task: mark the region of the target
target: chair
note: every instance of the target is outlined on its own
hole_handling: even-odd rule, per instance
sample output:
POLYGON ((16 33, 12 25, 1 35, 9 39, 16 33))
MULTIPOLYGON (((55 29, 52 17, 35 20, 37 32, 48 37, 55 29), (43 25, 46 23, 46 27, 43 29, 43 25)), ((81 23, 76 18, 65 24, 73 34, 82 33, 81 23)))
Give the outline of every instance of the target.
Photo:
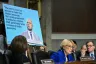
POLYGON ((54 53, 55 53, 55 51, 49 50, 48 52, 50 56, 54 53))
POLYGON ((4 50, 4 39, 3 35, 0 35, 0 64, 7 64, 5 63, 4 50))
POLYGON ((0 51, 0 64, 6 64, 5 61, 4 56, 0 51))
POLYGON ((37 64, 41 64, 41 60, 44 59, 50 59, 50 57, 48 53, 43 51, 39 51, 37 52, 36 53, 36 58, 37 64))
POLYGON ((4 54, 4 57, 6 64, 10 64, 10 61, 12 60, 10 60, 12 53, 10 50, 5 50, 3 56, 4 54))

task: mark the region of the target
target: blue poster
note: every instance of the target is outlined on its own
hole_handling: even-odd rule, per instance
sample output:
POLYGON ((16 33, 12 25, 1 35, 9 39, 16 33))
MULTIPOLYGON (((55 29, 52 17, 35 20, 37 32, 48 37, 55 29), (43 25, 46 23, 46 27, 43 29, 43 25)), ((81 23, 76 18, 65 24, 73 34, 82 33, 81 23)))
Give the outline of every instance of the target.
POLYGON ((25 8, 23 8, 11 5, 5 4, 3 4, 3 8, 4 18, 5 27, 6 31, 7 43, 10 44, 13 38, 18 35, 22 35, 25 36, 29 45, 43 45, 43 41, 41 29, 40 24, 38 13, 38 12, 39 11, 25 8))

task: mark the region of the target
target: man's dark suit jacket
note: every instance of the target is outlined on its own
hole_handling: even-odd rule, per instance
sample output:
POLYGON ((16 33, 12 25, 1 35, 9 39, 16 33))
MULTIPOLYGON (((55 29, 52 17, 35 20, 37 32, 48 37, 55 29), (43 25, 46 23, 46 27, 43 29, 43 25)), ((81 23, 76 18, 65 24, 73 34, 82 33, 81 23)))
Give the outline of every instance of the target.
MULTIPOLYGON (((80 61, 81 53, 80 49, 79 51, 77 51, 75 52, 76 56, 76 60, 79 61, 80 61)), ((88 51, 87 50, 85 56, 90 56, 88 51)), ((96 61, 96 50, 94 51, 95 59, 96 61)))
MULTIPOLYGON (((85 56, 90 56, 89 52, 87 50, 85 56)), ((94 51, 95 61, 96 59, 96 50, 94 50, 94 51)))
POLYGON ((77 58, 76 59, 75 61, 80 61, 81 54, 80 50, 78 51, 77 51, 73 53, 72 52, 72 56, 75 58, 73 59, 77 58), (75 53, 76 57, 74 57, 74 56, 75 53))

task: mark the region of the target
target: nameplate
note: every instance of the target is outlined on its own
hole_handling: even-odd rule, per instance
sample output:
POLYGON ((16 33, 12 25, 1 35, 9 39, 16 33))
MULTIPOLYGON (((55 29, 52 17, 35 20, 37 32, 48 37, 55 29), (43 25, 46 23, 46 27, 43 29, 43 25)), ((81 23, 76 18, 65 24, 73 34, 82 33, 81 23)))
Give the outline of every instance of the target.
POLYGON ((53 60, 51 59, 44 59, 40 61, 42 62, 40 63, 45 64, 54 64, 53 60))
POLYGON ((90 61, 95 60, 91 57, 88 56, 84 57, 80 57, 80 61, 90 61))
POLYGON ((22 64, 30 64, 30 62, 25 62, 22 64))

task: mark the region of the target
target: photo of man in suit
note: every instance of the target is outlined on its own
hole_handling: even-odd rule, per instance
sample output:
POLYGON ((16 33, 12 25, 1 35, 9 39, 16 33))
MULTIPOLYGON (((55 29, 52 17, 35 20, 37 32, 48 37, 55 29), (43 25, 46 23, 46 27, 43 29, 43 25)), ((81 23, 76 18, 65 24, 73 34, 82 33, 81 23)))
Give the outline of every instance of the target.
POLYGON ((28 19, 27 22, 26 26, 27 24, 27 31, 23 32, 22 35, 26 37, 28 43, 39 43, 40 41, 40 40, 39 36, 34 33, 32 29, 33 29, 33 27, 32 20, 30 19, 28 19))

